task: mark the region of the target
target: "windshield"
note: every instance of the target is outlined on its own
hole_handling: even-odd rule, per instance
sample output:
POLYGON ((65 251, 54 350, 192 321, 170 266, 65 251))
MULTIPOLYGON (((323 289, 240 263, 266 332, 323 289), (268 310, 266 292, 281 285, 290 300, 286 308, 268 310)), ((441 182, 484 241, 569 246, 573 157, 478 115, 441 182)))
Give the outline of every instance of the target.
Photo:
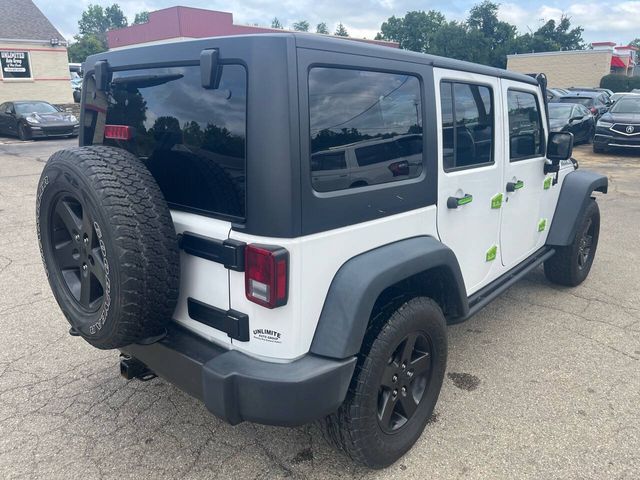
POLYGON ((56 108, 50 104, 43 102, 30 102, 26 103, 15 103, 15 109, 18 114, 26 114, 35 113, 42 114, 59 112, 56 108))
POLYGON ((592 98, 584 97, 564 97, 566 98, 561 98, 560 97, 559 102, 564 103, 578 103, 583 105, 588 106, 592 105, 593 101, 593 99, 592 98))
POLYGON ((567 119, 571 114, 573 107, 572 105, 550 104, 549 107, 549 117, 552 119, 567 119))
POLYGON ((640 114, 640 97, 631 97, 627 96, 619 99, 611 109, 612 114, 613 113, 640 114))

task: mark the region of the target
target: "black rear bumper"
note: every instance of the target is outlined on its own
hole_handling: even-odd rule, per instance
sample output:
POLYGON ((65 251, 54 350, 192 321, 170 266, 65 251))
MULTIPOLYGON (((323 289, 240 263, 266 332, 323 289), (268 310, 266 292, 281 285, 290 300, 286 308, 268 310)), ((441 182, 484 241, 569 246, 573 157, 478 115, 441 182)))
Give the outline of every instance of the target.
POLYGON ((336 410, 344 400, 355 367, 356 357, 337 360, 310 354, 290 363, 274 363, 259 360, 234 350, 228 350, 211 343, 179 326, 172 324, 164 338, 149 345, 135 344, 120 349, 124 354, 138 359, 159 376, 204 402, 207 408, 217 416, 234 425, 246 420, 263 424, 287 426, 301 425, 318 419, 336 410))

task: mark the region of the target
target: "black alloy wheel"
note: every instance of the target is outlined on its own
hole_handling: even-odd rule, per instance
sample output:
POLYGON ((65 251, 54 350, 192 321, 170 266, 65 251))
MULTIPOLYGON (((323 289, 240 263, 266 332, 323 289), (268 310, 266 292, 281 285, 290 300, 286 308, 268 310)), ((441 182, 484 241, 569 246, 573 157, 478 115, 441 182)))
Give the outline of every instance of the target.
POLYGON ((177 237, 168 206, 156 182, 140 159, 125 150, 102 146, 64 149, 53 154, 44 167, 39 183, 36 202, 36 222, 41 254, 51 289, 60 308, 73 330, 93 346, 103 349, 117 348, 162 334, 176 307, 178 297, 180 265, 177 237))
POLYGON ((23 123, 19 123, 18 126, 18 135, 19 139, 24 141, 26 140, 30 140, 31 136, 30 132, 28 132, 26 127, 23 123))
POLYGON ((595 232, 595 226, 592 219, 589 218, 586 225, 582 236, 579 241, 578 248, 577 263, 580 270, 584 269, 588 265, 590 265, 591 248, 593 244, 593 240, 595 232))
POLYGON ((413 332, 405 337, 398 345, 389 360, 382 379, 378 395, 378 419, 381 429, 386 433, 394 433, 405 426, 417 409, 424 395, 431 371, 431 361, 432 349, 430 340, 424 332, 413 332))
POLYGON ((598 205, 594 199, 590 199, 581 217, 577 222, 577 230, 572 243, 566 246, 555 247, 556 253, 544 263, 544 274, 553 283, 566 286, 577 286, 585 280, 589 273, 595 258, 599 238, 600 216, 598 205))
POLYGON ((105 268, 108 269, 100 245, 99 236, 96 230, 98 226, 86 205, 70 193, 64 192, 56 201, 53 209, 49 232, 56 265, 60 272, 66 287, 81 309, 88 313, 97 311, 102 305, 106 284, 105 268))

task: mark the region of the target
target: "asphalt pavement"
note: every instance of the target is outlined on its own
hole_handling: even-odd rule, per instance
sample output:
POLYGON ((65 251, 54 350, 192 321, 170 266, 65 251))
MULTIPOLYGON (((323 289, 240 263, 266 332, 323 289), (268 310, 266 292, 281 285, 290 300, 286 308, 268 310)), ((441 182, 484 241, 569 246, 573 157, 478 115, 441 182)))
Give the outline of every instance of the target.
POLYGON ((466 323, 449 328, 450 350, 447 374, 434 418, 414 448, 391 468, 374 472, 356 466, 326 445, 315 425, 292 429, 243 424, 232 428, 209 414, 202 404, 161 380, 127 382, 119 376, 117 352, 96 350, 80 339, 68 335, 68 325, 52 297, 41 263, 35 231, 35 192, 40 173, 51 152, 75 144, 75 140, 24 142, 0 138, 0 478, 57 479, 195 478, 408 479, 640 479, 640 155, 592 155, 589 146, 578 147, 574 153, 582 168, 593 168, 610 176, 610 194, 598 197, 602 218, 600 244, 590 278, 574 290, 551 285, 538 269, 466 323))

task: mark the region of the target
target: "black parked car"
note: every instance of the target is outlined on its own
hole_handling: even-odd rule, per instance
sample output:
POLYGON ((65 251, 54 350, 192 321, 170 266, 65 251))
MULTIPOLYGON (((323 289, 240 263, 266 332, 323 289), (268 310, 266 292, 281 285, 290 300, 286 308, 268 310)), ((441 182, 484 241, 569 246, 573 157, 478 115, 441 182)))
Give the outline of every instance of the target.
POLYGON ((574 136, 575 143, 582 142, 591 142, 595 132, 595 118, 587 108, 580 104, 552 103, 549 106, 549 118, 551 131, 564 131, 571 132, 574 136))
POLYGON ((567 90, 560 88, 548 88, 546 91, 547 95, 547 99, 550 101, 554 101, 553 100, 561 97, 570 93, 569 90, 567 90))
POLYGON ((23 140, 42 137, 77 136, 79 131, 79 122, 75 116, 67 112, 62 111, 56 107, 44 101, 14 101, 0 104, 0 134, 17 136, 23 140))
POLYGON ((597 153, 603 152, 612 147, 616 147, 640 149, 640 95, 625 95, 616 101, 609 112, 603 115, 597 123, 596 130, 596 134, 594 138, 593 151, 597 153))
POLYGON ((556 99, 550 101, 554 103, 562 103, 581 104, 587 108, 595 117, 597 119, 607 111, 611 103, 607 94, 603 92, 593 92, 581 91, 579 92, 574 92, 556 99))

